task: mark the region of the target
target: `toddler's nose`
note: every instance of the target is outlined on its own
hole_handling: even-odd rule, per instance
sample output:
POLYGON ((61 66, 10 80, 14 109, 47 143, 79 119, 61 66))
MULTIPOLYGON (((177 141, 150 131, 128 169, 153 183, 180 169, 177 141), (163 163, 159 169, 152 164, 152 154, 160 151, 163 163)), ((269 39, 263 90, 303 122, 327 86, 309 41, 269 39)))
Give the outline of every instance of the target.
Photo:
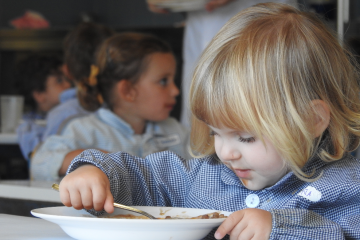
POLYGON ((241 157, 242 156, 239 150, 236 148, 230 145, 224 144, 222 148, 221 149, 220 158, 224 161, 230 161, 239 160, 241 157))
POLYGON ((171 96, 174 96, 175 97, 179 95, 180 91, 178 87, 177 87, 175 83, 172 83, 170 91, 171 92, 171 96))

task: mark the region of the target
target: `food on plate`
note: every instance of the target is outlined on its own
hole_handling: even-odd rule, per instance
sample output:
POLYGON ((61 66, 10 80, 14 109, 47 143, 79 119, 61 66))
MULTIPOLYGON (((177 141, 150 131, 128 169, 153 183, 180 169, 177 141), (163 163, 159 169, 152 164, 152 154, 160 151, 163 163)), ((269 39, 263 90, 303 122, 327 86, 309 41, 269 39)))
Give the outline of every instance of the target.
POLYGON ((130 214, 117 214, 119 215, 107 216, 99 216, 99 218, 111 218, 126 219, 149 219, 148 217, 141 215, 142 216, 137 216, 130 214))
MULTIPOLYGON (((177 216, 173 217, 169 216, 165 216, 164 218, 156 218, 159 219, 211 219, 226 218, 228 217, 223 214, 219 214, 219 212, 212 212, 214 213, 210 213, 202 215, 201 215, 194 217, 189 217, 177 216)), ((108 218, 127 219, 150 219, 145 216, 137 216, 130 214, 117 214, 119 215, 107 216, 100 216, 100 218, 108 218)))

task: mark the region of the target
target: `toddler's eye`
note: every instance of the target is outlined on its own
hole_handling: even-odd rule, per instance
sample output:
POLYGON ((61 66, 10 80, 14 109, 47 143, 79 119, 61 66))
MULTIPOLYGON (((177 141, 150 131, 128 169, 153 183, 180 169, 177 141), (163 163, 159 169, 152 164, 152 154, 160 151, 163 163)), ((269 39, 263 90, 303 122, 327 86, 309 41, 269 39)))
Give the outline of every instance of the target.
POLYGON ((168 84, 168 79, 166 78, 164 78, 159 81, 160 85, 165 86, 168 84))
POLYGON ((212 131, 210 131, 209 135, 212 136, 218 135, 216 132, 212 131))
POLYGON ((255 141, 255 139, 256 138, 252 137, 247 138, 239 137, 239 141, 242 142, 247 143, 251 143, 255 141))

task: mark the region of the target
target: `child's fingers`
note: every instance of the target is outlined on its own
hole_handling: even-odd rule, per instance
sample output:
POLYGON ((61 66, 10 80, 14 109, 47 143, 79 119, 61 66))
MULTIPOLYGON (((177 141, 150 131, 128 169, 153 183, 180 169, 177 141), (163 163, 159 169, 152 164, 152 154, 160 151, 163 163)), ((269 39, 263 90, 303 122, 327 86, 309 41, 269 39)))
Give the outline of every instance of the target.
POLYGON ((110 213, 114 212, 114 208, 113 204, 114 202, 113 197, 109 189, 108 190, 106 194, 106 198, 104 208, 106 212, 110 213))
POLYGON ((232 213, 219 227, 215 233, 215 235, 214 235, 216 239, 222 239, 226 234, 230 234, 236 225, 242 220, 243 216, 242 212, 241 211, 237 211, 237 212, 232 213))
POLYGON ((81 196, 80 192, 76 189, 72 189, 74 190, 69 190, 71 204, 75 209, 79 210, 84 208, 83 205, 81 196))
POLYGON ((106 191, 108 187, 105 187, 101 184, 98 184, 94 185, 92 190, 93 192, 92 198, 93 206, 96 211, 100 211, 104 209, 105 205, 105 201, 107 196, 106 197, 107 192, 106 191))
POLYGON ((254 229, 249 229, 248 227, 248 223, 245 223, 244 221, 239 223, 231 230, 230 237, 230 239, 234 239, 249 240, 255 240, 254 236, 255 234, 254 229))
POLYGON ((69 193, 67 189, 63 189, 65 190, 61 190, 60 193, 60 199, 63 204, 68 207, 69 207, 73 206, 71 204, 70 196, 69 193))
MULTIPOLYGON (((73 172, 69 173, 60 183, 60 193, 64 192, 63 193, 62 202, 68 206, 72 206, 76 209, 91 209, 93 208, 97 211, 102 211, 105 207, 105 202, 109 195, 111 196, 110 201, 113 201, 112 196, 110 190, 110 185, 106 175, 98 168, 92 165, 85 165, 80 167, 73 172)), ((113 202, 111 202, 111 207, 107 207, 107 211, 113 211, 113 202)))
POLYGON ((89 188, 83 188, 85 189, 80 189, 80 194, 81 200, 83 207, 84 208, 88 210, 93 208, 93 194, 91 189, 89 188))

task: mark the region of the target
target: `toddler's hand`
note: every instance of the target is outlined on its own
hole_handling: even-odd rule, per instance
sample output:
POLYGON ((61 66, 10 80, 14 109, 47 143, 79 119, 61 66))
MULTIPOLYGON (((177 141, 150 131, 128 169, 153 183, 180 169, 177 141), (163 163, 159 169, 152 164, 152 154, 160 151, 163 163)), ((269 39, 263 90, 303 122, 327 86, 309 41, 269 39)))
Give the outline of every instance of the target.
POLYGON ((264 210, 252 208, 241 210, 233 213, 220 225, 215 234, 215 239, 221 239, 227 234, 229 234, 231 240, 265 240, 269 239, 272 227, 272 217, 270 212, 264 210))
POLYGON ((104 173, 98 168, 92 165, 85 165, 80 167, 74 171, 65 176, 61 182, 59 187, 60 193, 60 198, 63 204, 68 207, 72 206, 76 209, 82 209, 84 208, 89 210, 93 208, 97 211, 105 210, 106 212, 111 213, 114 211, 113 202, 113 197, 110 191, 110 184, 108 179, 105 173, 104 173))

